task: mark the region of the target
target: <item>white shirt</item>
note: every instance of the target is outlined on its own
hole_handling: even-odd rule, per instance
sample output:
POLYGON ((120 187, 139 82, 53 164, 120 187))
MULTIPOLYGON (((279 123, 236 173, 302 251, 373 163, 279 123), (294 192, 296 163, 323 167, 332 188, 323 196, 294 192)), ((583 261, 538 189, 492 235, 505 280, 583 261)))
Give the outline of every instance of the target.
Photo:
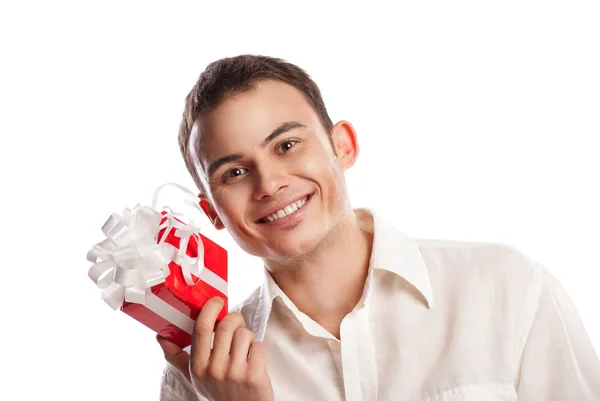
MULTIPOLYGON (((502 244, 410 239, 369 209, 357 209, 357 218, 362 228, 374 233, 372 253, 364 292, 358 304, 342 321, 340 341, 296 307, 265 270, 265 283, 233 311, 239 311, 257 340, 265 342, 269 350, 268 369, 277 401, 510 401, 600 401, 600 362, 578 314, 564 289, 545 268, 516 249, 502 244)), ((161 385, 161 401, 204 400, 202 396, 194 394, 191 384, 173 367, 167 363, 161 385)))

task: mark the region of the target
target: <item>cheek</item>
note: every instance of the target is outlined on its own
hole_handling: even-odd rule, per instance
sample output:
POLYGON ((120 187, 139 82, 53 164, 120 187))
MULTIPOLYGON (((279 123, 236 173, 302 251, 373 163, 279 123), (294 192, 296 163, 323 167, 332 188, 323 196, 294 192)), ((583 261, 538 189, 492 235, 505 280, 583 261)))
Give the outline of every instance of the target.
POLYGON ((305 149, 304 148, 301 156, 295 159, 296 167, 318 180, 319 178, 323 179, 327 176, 334 176, 336 172, 336 161, 333 156, 328 153, 320 146, 313 146, 305 149))
POLYGON ((220 206, 219 214, 224 224, 229 227, 235 227, 237 221, 243 216, 242 212, 243 208, 242 202, 236 201, 237 197, 227 193, 229 191, 221 191, 219 194, 214 196, 215 202, 220 206))

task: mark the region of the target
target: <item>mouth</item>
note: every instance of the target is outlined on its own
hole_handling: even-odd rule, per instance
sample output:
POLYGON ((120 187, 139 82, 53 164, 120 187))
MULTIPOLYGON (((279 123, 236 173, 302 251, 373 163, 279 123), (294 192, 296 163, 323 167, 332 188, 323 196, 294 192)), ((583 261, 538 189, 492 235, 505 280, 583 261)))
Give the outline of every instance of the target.
POLYGON ((260 219, 255 223, 260 224, 266 224, 278 222, 283 222, 283 220, 289 220, 290 217, 295 215, 303 209, 310 200, 314 192, 296 201, 291 203, 285 207, 271 214, 260 219))

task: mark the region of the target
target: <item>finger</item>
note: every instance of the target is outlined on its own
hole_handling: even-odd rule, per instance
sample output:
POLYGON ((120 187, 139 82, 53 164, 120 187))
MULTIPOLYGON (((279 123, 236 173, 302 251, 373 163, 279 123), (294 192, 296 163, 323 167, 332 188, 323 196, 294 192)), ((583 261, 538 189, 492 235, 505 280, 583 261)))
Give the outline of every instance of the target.
POLYGON ((190 381, 189 364, 190 357, 188 353, 175 344, 157 335, 156 338, 163 351, 165 359, 172 365, 182 373, 184 374, 186 378, 190 381))
POLYGON ((204 304, 194 324, 191 347, 190 351, 192 367, 196 368, 201 367, 205 367, 211 355, 211 347, 213 334, 216 320, 224 305, 224 301, 219 297, 213 297, 204 304))
POLYGON ((248 370, 255 372, 266 372, 266 367, 268 356, 268 349, 266 345, 262 342, 255 341, 251 344, 250 349, 250 354, 248 358, 248 370))
POLYGON ((245 328, 246 326, 243 316, 239 313, 229 313, 217 324, 214 341, 214 344, 211 358, 216 361, 220 361, 229 358, 232 342, 235 331, 239 328, 245 328))
POLYGON ((254 334, 251 331, 244 327, 245 328, 239 328, 235 331, 232 342, 230 354, 231 360, 232 365, 245 366, 248 362, 248 356, 251 344, 255 342, 254 334))

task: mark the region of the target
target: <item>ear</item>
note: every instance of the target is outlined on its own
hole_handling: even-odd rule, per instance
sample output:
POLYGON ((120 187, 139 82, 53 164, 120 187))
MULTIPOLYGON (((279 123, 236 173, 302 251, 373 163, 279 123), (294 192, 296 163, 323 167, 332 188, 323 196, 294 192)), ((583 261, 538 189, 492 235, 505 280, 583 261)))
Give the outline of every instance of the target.
POLYGON ((357 134, 353 126, 347 121, 342 120, 334 125, 332 129, 332 139, 335 150, 337 154, 337 158, 341 166, 344 171, 353 166, 357 159, 359 154, 359 147, 357 139, 357 134))
POLYGON ((199 194, 199 202, 200 206, 204 213, 209 219, 213 225, 217 230, 223 230, 224 226, 220 218, 210 203, 207 199, 205 195, 199 194))

